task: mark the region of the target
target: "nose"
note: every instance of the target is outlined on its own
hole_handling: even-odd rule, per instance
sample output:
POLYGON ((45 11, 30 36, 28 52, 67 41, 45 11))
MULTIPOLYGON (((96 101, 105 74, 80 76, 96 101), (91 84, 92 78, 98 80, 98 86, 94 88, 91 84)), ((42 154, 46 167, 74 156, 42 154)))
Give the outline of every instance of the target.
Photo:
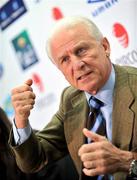
POLYGON ((84 68, 85 64, 85 62, 79 59, 78 59, 74 61, 73 62, 73 69, 76 70, 80 70, 84 68))

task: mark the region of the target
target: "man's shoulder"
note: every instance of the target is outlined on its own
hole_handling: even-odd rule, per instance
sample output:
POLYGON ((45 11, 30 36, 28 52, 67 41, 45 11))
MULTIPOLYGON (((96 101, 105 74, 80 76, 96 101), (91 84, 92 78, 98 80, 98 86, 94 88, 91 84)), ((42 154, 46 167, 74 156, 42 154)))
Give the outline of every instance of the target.
POLYGON ((116 74, 116 80, 117 88, 120 87, 129 87, 134 95, 135 96, 137 96, 136 91, 137 93, 137 85, 136 87, 137 81, 137 69, 136 67, 126 66, 121 66, 117 65, 115 66, 114 66, 116 74))
POLYGON ((83 91, 80 90, 73 87, 73 86, 70 86, 66 87, 63 91, 63 93, 62 93, 64 97, 70 97, 68 98, 76 96, 80 94, 83 94, 83 91))
POLYGON ((130 75, 137 75, 137 67, 129 66, 125 66, 115 65, 116 72, 117 71, 118 71, 122 73, 123 72, 125 72, 129 74, 130 75))
POLYGON ((137 68, 136 67, 126 66, 125 67, 125 68, 129 74, 137 75, 137 68))
POLYGON ((66 87, 63 92, 61 98, 61 102, 60 106, 63 107, 64 111, 64 112, 68 112, 72 110, 72 106, 78 105, 84 102, 86 101, 84 100, 86 100, 84 91, 79 90, 71 86, 67 87, 66 87))

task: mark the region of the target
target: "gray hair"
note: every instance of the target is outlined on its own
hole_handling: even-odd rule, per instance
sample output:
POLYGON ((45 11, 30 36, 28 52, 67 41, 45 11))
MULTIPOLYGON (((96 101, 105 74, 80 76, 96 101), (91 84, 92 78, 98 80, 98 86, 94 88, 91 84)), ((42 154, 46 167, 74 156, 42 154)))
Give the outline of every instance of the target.
POLYGON ((55 33, 59 31, 64 28, 72 28, 80 24, 82 24, 86 29, 87 27, 87 30, 92 37, 93 37, 98 41, 100 41, 103 37, 103 35, 97 26, 89 19, 85 17, 79 16, 68 16, 70 17, 66 17, 58 21, 53 29, 50 34, 47 40, 46 47, 47 54, 50 59, 52 60, 50 46, 51 41, 55 33))

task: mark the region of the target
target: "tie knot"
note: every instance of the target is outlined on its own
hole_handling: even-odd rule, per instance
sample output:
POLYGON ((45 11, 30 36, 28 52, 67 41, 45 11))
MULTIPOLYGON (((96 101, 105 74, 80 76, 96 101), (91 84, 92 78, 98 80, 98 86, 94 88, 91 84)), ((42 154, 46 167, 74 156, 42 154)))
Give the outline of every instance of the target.
POLYGON ((89 104, 91 108, 98 110, 104 105, 104 103, 98 99, 93 96, 91 96, 89 100, 89 104))

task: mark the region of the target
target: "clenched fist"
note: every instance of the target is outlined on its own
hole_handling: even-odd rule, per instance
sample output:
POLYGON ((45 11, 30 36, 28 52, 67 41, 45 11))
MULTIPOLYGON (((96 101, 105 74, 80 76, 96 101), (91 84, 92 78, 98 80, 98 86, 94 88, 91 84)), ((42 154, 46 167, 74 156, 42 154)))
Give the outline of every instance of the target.
POLYGON ((31 87, 32 83, 33 83, 31 79, 29 79, 21 86, 17 87, 12 90, 11 96, 12 104, 14 108, 15 114, 15 120, 17 128, 25 128, 27 126, 28 122, 28 118, 30 114, 31 108, 32 110, 34 103, 35 105, 35 97, 36 97, 31 87))

